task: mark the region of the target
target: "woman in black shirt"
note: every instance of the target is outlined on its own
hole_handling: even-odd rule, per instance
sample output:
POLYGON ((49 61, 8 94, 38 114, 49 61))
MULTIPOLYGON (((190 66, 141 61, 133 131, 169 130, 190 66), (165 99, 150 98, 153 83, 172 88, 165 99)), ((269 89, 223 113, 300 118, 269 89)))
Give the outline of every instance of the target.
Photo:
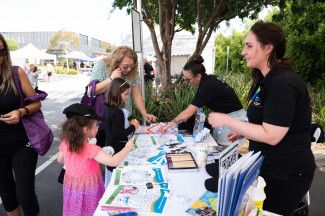
MULTIPOLYGON (((0 194, 3 205, 8 215, 21 215, 20 211, 20 207, 25 215, 39 215, 39 206, 35 191, 35 173, 38 155, 35 150, 31 147, 24 128, 20 120, 24 116, 37 111, 41 108, 41 103, 38 101, 31 103, 24 107, 21 107, 21 99, 17 89, 14 83, 13 72, 13 68, 11 62, 9 48, 4 38, 0 33, 0 194)), ((18 75, 22 91, 26 97, 35 95, 36 94, 23 69, 18 68, 18 75)))
MULTIPOLYGON (((202 64, 204 60, 200 55, 198 58, 186 64, 183 69, 183 78, 187 81, 189 85, 193 86, 198 87, 194 98, 189 106, 171 121, 161 128, 160 131, 163 132, 169 128, 179 123, 187 120, 197 112, 198 108, 206 106, 210 108, 214 112, 218 112, 225 113, 231 116, 241 119, 245 119, 246 114, 243 108, 239 99, 232 88, 227 84, 219 79, 214 75, 207 75, 204 65, 202 64)), ((222 128, 214 128, 213 134, 216 141, 220 144, 229 144, 227 137, 227 135, 230 131, 230 129, 224 127, 222 128)))
POLYGON ((309 131, 311 123, 311 104, 308 92, 304 83, 298 75, 293 72, 290 65, 284 57, 286 44, 284 32, 278 25, 271 23, 257 22, 252 27, 246 38, 245 45, 242 54, 247 62, 247 66, 253 69, 253 82, 249 94, 249 105, 247 111, 249 123, 240 121, 220 113, 210 113, 209 118, 210 124, 216 127, 230 127, 234 131, 229 134, 229 140, 234 140, 240 136, 245 136, 250 142, 249 148, 255 152, 260 151, 264 156, 264 161, 261 170, 261 176, 266 180, 266 189, 265 187, 266 198, 263 209, 282 215, 291 215, 294 211, 305 194, 309 190, 314 174, 315 164, 313 155, 311 151, 309 131))

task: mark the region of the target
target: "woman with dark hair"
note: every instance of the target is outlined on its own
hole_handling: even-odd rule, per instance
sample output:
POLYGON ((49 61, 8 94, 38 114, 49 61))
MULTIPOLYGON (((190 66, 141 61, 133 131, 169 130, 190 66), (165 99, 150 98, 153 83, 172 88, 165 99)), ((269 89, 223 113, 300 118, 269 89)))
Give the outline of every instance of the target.
MULTIPOLYGON (((169 128, 187 120, 195 114, 199 108, 206 106, 214 112, 218 112, 225 113, 236 118, 245 119, 246 114, 243 108, 239 99, 232 88, 227 84, 219 79, 214 75, 207 75, 206 70, 203 64, 204 60, 200 55, 198 58, 186 64, 183 69, 183 77, 189 85, 193 86, 198 87, 194 98, 189 106, 172 120, 160 129, 161 132, 165 132, 169 128)), ((226 145, 231 143, 227 140, 227 135, 230 131, 230 129, 223 127, 225 128, 214 128, 213 135, 217 142, 217 143, 226 145)))
MULTIPOLYGON (((21 208, 25 216, 32 216, 39 215, 39 206, 35 191, 35 173, 38 157, 37 153, 32 147, 28 139, 24 128, 21 121, 22 117, 39 110, 42 104, 38 101, 33 102, 24 107, 21 107, 21 98, 15 85, 13 76, 14 70, 11 61, 9 48, 3 36, 0 33, 0 138, 0 196, 4 207, 8 215, 21 215, 21 208)), ((22 68, 18 68, 18 76, 21 86, 22 91, 26 97, 33 96, 36 94, 28 79, 26 74, 22 68)))
POLYGON ((311 145, 309 133, 311 122, 311 104, 309 95, 306 86, 299 76, 293 72, 289 62, 284 58, 286 46, 286 42, 284 33, 278 25, 268 22, 257 22, 252 27, 246 38, 244 47, 242 53, 247 62, 247 66, 252 69, 253 81, 248 97, 248 105, 247 114, 249 122, 244 122, 221 113, 211 113, 209 116, 209 123, 215 127, 229 127, 233 130, 228 136, 230 140, 235 140, 241 136, 245 136, 250 142, 249 149, 256 152, 260 151, 265 156, 260 175, 266 180, 266 189, 265 187, 266 198, 263 209, 282 215, 292 215, 294 211, 303 197, 309 189, 313 179, 315 167, 314 157, 311 151, 311 145))
MULTIPOLYGON (((109 89, 106 99, 104 109, 104 129, 106 137, 105 146, 111 146, 114 150, 115 154, 121 151, 125 147, 125 143, 129 140, 129 136, 133 134, 136 129, 140 126, 139 122, 136 119, 128 120, 129 115, 129 111, 124 108, 126 102, 129 96, 130 92, 130 85, 124 79, 120 78, 115 78, 111 83, 109 89)), ((107 167, 105 178, 105 187, 109 183, 110 177, 110 172, 107 170, 111 171, 116 167, 107 167)))

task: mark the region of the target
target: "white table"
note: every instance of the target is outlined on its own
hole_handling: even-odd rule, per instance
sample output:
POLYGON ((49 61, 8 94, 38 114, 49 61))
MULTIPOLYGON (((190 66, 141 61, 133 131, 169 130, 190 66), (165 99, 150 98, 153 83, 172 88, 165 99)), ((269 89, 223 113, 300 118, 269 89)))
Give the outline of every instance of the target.
MULTIPOLYGON (((198 171, 180 172, 168 172, 168 181, 170 185, 171 195, 169 199, 166 204, 166 208, 163 214, 140 214, 143 215, 178 215, 176 216, 188 215, 185 211, 198 199, 203 195, 206 190, 204 184, 205 180, 210 177, 206 172, 204 167, 198 171)), ((94 215, 97 216, 106 216, 109 214, 106 212, 101 210, 101 206, 98 206, 94 215)), ((208 143, 208 145, 216 145, 215 141, 210 134, 209 137, 204 140, 204 143, 208 143)), ((193 146, 194 144, 193 138, 189 137, 184 137, 185 142, 193 146)), ((110 184, 113 182, 111 180, 110 184)))

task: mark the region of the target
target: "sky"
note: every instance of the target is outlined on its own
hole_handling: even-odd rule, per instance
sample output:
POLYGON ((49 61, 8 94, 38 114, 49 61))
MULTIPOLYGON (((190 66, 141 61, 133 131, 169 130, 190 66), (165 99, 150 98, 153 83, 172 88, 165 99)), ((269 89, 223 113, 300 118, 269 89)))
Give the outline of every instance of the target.
MULTIPOLYGON (((115 44, 120 46, 121 38, 132 33, 131 15, 127 15, 126 10, 122 10, 116 9, 112 12, 112 4, 113 0, 0 0, 0 31, 24 32, 37 31, 57 31, 63 29, 67 31, 72 31, 87 35, 91 37, 115 44)), ((240 32, 245 28, 241 23, 240 19, 235 19, 230 22, 231 26, 222 25, 217 33, 229 34, 235 29, 240 32)), ((143 36, 148 37, 149 33, 144 23, 144 27, 143 36)))
POLYGON ((112 0, 0 0, 0 7, 1 11, 0 16, 0 31, 26 32, 31 31, 56 31, 63 29, 76 32, 109 42, 119 44, 123 35, 131 34, 131 16, 127 15, 126 11, 117 9, 112 14, 112 0))

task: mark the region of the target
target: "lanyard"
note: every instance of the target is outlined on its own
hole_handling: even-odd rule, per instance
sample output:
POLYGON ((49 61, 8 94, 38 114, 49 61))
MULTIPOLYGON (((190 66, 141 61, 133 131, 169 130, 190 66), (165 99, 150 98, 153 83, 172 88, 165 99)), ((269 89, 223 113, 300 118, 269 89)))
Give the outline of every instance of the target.
POLYGON ((248 107, 251 103, 251 102, 255 100, 257 96, 260 91, 260 87, 258 87, 258 88, 253 95, 250 100, 248 104, 248 107))

